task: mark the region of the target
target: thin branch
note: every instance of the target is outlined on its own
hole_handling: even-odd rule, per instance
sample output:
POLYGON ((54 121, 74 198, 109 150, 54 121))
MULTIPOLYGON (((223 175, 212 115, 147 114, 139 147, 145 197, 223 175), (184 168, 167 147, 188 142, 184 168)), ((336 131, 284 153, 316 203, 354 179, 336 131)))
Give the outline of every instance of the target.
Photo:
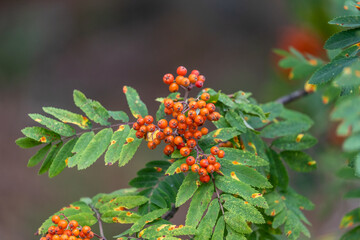
POLYGON ((309 92, 307 92, 303 89, 299 89, 301 90, 297 90, 276 100, 276 102, 283 104, 287 104, 301 98, 306 96, 309 95, 309 92))
POLYGON ((169 220, 172 219, 178 210, 180 208, 178 208, 173 205, 171 210, 166 214, 164 218, 165 220, 169 220))
POLYGON ((215 183, 215 179, 212 173, 211 176, 215 189, 215 190, 219 204, 223 215, 224 215, 224 210, 223 205, 222 205, 220 196, 217 188, 215 183))
POLYGON ((97 210, 96 208, 91 205, 92 210, 96 213, 96 215, 98 222, 99 226, 100 236, 96 236, 100 239, 105 240, 107 239, 105 238, 103 229, 102 222, 100 214, 97 210))

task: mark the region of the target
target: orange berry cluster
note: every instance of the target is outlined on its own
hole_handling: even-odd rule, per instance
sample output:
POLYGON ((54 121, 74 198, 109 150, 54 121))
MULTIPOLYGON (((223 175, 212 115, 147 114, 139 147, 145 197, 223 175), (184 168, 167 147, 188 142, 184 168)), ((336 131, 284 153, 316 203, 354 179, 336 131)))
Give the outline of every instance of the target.
POLYGON ((203 154, 199 156, 196 159, 192 156, 187 157, 186 162, 180 166, 181 171, 186 173, 189 169, 189 167, 191 167, 191 171, 195 173, 198 173, 200 177, 200 181, 205 183, 209 182, 210 178, 209 174, 212 174, 213 172, 217 172, 221 169, 221 165, 220 163, 216 161, 216 159, 215 155, 219 157, 219 158, 223 158, 225 156, 225 152, 223 150, 219 150, 219 148, 215 146, 210 149, 211 153, 212 154, 208 155, 203 154))
MULTIPOLYGON (((206 155, 200 154, 202 151, 197 145, 197 140, 200 140, 204 135, 208 134, 208 129, 203 126, 207 120, 214 121, 218 121, 221 116, 216 110, 214 103, 207 103, 210 99, 209 93, 202 93, 198 99, 191 98, 180 101, 169 99, 165 99, 163 103, 165 107, 164 111, 166 115, 171 115, 172 119, 168 121, 165 119, 160 119, 155 126, 153 116, 139 117, 133 125, 133 129, 137 131, 136 138, 148 138, 148 149, 154 149, 163 141, 167 144, 163 150, 165 155, 171 155, 175 150, 175 148, 179 149, 182 156, 186 157, 190 155, 193 149, 197 150, 198 156, 191 164, 186 164, 181 168, 185 173, 192 165, 194 173, 197 165, 201 181, 208 183, 209 179, 208 173, 220 170, 220 165, 218 162, 215 166, 216 161, 215 154, 219 157, 224 155, 223 151, 209 156, 211 163, 200 165, 201 169, 196 163, 198 159, 201 162, 199 158, 206 155), (209 167, 209 171, 205 170, 209 167)), ((193 70, 189 77, 185 78, 187 71, 185 67, 180 66, 177 70, 178 75, 175 81, 172 74, 165 74, 163 81, 170 86, 170 91, 174 92, 178 91, 180 85, 186 87, 186 91, 191 90, 192 86, 202 87, 205 80, 204 76, 200 74, 198 70, 193 70)))
POLYGON ((46 236, 41 238, 40 240, 81 240, 79 239, 85 240, 89 240, 93 238, 94 234, 89 226, 82 226, 84 227, 79 226, 78 222, 74 220, 68 221, 64 219, 60 219, 59 215, 54 215, 52 218, 52 222, 57 225, 54 225, 49 227, 46 236))
POLYGON ((184 66, 179 66, 177 69, 177 73, 178 75, 175 79, 173 75, 169 73, 164 75, 163 80, 164 83, 169 85, 169 91, 172 92, 176 92, 179 90, 179 86, 183 86, 183 87, 191 89, 194 85, 195 86, 199 88, 203 87, 203 85, 206 79, 204 75, 200 75, 200 72, 197 70, 192 70, 191 75, 190 73, 188 77, 184 76, 187 74, 187 70, 184 66))

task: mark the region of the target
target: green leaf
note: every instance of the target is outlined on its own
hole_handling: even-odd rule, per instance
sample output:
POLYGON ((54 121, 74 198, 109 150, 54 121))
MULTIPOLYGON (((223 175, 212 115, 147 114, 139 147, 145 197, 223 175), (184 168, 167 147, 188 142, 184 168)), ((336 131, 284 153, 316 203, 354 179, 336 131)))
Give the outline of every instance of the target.
POLYGON ((223 205, 225 209, 226 209, 230 212, 233 212, 241 216, 245 221, 260 224, 266 223, 261 213, 253 206, 247 202, 239 198, 235 198, 234 196, 228 194, 224 194, 220 196, 225 202, 223 205))
POLYGON ((181 171, 180 167, 182 165, 180 164, 186 163, 186 158, 182 158, 184 159, 179 159, 174 162, 167 170, 165 174, 166 175, 172 175, 176 173, 180 173, 181 171))
POLYGON ((141 100, 137 92, 134 88, 128 86, 124 86, 123 88, 123 92, 124 92, 131 112, 135 118, 138 118, 140 116, 144 117, 149 114, 146 106, 141 100))
POLYGON ((108 113, 113 119, 118 121, 127 122, 129 121, 129 117, 128 116, 124 111, 108 111, 108 113))
POLYGON ((289 239, 298 239, 300 235, 300 233, 302 233, 309 238, 310 238, 310 233, 306 227, 300 222, 294 212, 290 211, 287 211, 287 219, 286 221, 284 230, 287 235, 289 239))
POLYGON ((265 200, 260 193, 253 188, 246 184, 242 182, 231 177, 225 176, 216 176, 216 184, 217 188, 218 188, 224 192, 234 194, 236 194, 240 196, 253 205, 259 207, 263 208, 267 208, 268 206, 265 200))
POLYGON ((111 138, 110 145, 105 155, 105 164, 110 165, 111 165, 117 162, 120 158, 121 153, 125 142, 128 135, 130 131, 130 127, 127 125, 121 125, 125 128, 119 128, 119 130, 115 131, 112 136, 111 138))
POLYGON ((132 158, 139 147, 142 141, 142 139, 140 139, 136 138, 136 131, 132 129, 131 129, 122 148, 120 155, 119 161, 119 165, 120 167, 123 166, 129 162, 132 158))
POLYGON ((277 122, 272 123, 263 128, 261 132, 261 136, 265 138, 274 138, 288 135, 293 134, 297 134, 306 131, 313 125, 306 122, 300 121, 296 119, 292 119, 294 120, 289 120, 277 122))
POLYGON ((248 234, 252 232, 252 230, 247 224, 245 220, 239 215, 235 212, 226 211, 224 217, 225 223, 231 227, 234 230, 239 233, 246 234, 248 234))
POLYGON ((348 27, 353 28, 360 27, 360 16, 339 16, 341 17, 336 17, 336 18, 330 21, 329 20, 329 24, 334 24, 338 25, 342 27, 348 27))
POLYGON ((23 129, 22 128, 22 133, 27 137, 31 138, 37 141, 39 141, 43 143, 48 142, 52 142, 60 139, 60 136, 56 133, 47 129, 40 127, 28 127, 23 129))
POLYGON ((120 196, 114 197, 110 199, 106 198, 101 198, 100 200, 100 204, 97 204, 100 213, 105 213, 111 211, 122 211, 126 209, 132 209, 141 205, 145 203, 149 200, 147 197, 138 195, 136 196, 120 196))
POLYGON ((213 183, 204 183, 206 184, 201 184, 199 188, 197 190, 192 198, 186 217, 185 225, 189 226, 193 226, 196 227, 199 223, 212 198, 212 196, 214 192, 214 187, 213 183))
POLYGON ((233 110, 230 109, 227 113, 226 112, 225 118, 230 125, 235 128, 241 132, 245 132, 246 131, 246 127, 243 118, 233 110))
POLYGON ((64 145, 58 152, 55 157, 49 169, 49 177, 51 178, 59 174, 66 166, 66 160, 73 155, 72 150, 75 145, 76 141, 77 143, 78 138, 74 138, 65 143, 64 145))
POLYGON ((270 163, 270 179, 271 183, 279 188, 279 189, 284 191, 287 189, 289 180, 288 173, 279 156, 276 152, 271 149, 268 149, 266 153, 269 159, 270 163), (276 185, 274 183, 275 180, 276 185), (273 179, 275 178, 276 180, 273 179))
POLYGON ((90 142, 82 153, 80 158, 78 162, 78 170, 81 170, 86 168, 92 165, 105 151, 109 145, 112 134, 112 129, 110 128, 105 128, 96 134, 95 136, 90 142))
POLYGON ((225 155, 224 158, 218 160, 223 164, 223 163, 228 165, 230 164, 235 165, 244 164, 242 165, 255 166, 267 166, 269 163, 265 160, 257 155, 254 154, 250 152, 236 149, 232 148, 220 148, 220 149, 225 151, 225 155))
POLYGON ((357 43, 360 42, 360 29, 358 28, 354 28, 356 29, 351 29, 344 31, 336 33, 329 38, 326 42, 324 48, 327 49, 331 49, 329 50, 335 49, 344 48, 357 43))
POLYGON ((354 228, 343 235, 340 239, 341 240, 358 240, 360 233, 360 226, 358 226, 354 228))
POLYGON ((110 116, 107 110, 97 101, 92 100, 87 98, 86 97, 83 93, 77 90, 74 90, 73 95, 74 101, 76 106, 80 108, 91 120, 104 126, 110 125, 111 124, 107 121, 110 116))
POLYGON ((360 223, 360 208, 357 208, 347 213, 342 219, 340 224, 340 228, 348 228, 354 225, 355 224, 360 223))
POLYGON ((155 186, 158 181, 158 179, 157 177, 149 176, 138 176, 130 181, 129 184, 130 186, 140 188, 155 186))
POLYGON ((326 83, 333 80, 336 77, 342 72, 344 68, 352 64, 357 61, 358 61, 358 57, 354 56, 355 57, 352 57, 336 59, 332 61, 326 65, 317 70, 312 76, 309 81, 310 84, 313 84, 317 85, 326 83))
POLYGON ((42 148, 33 156, 29 159, 27 166, 30 167, 36 166, 36 165, 42 161, 42 160, 46 155, 51 147, 51 144, 48 144, 42 148))
POLYGON ((232 138, 241 134, 242 133, 235 128, 218 128, 218 129, 211 132, 201 138, 201 140, 199 140, 199 145, 203 147, 207 147, 209 146, 218 144, 218 143, 226 141, 232 138))
POLYGON ((312 171, 316 169, 316 161, 313 160, 310 156, 303 152, 297 151, 284 151, 280 153, 281 158, 283 158, 287 163, 291 169, 292 169, 299 172, 308 172, 312 171))
POLYGON ((178 192, 176 197, 176 201, 175 206, 178 207, 185 203, 188 199, 189 200, 196 191, 198 188, 199 179, 198 174, 197 174, 190 172, 189 172, 185 178, 178 192))
POLYGON ((77 153, 75 155, 69 158, 68 163, 68 167, 72 167, 76 166, 81 158, 81 155, 95 135, 94 132, 86 132, 80 136, 74 147, 72 151, 73 153, 77 153))
POLYGON ((237 232, 233 229, 229 226, 231 225, 226 225, 227 234, 226 239, 227 240, 246 240, 246 239, 243 234, 241 234, 237 232))
POLYGON ((51 165, 57 153, 60 149, 62 146, 63 142, 59 142, 58 144, 52 146, 47 156, 42 164, 42 165, 38 173, 40 175, 46 172, 47 172, 51 165))
POLYGON ((118 223, 125 224, 132 223, 136 223, 141 217, 140 215, 134 212, 128 211, 106 211, 108 212, 104 212, 101 216, 102 221, 108 223, 118 223))
POLYGON ((299 150, 303 150, 309 148, 313 146, 317 143, 317 139, 312 136, 309 134, 293 134, 295 135, 290 135, 282 137, 276 139, 272 142, 272 146, 283 150, 292 150, 294 151, 299 150))
POLYGON ((141 217, 130 229, 130 230, 129 234, 132 235, 132 234, 140 231, 146 224, 150 223, 160 217, 165 214, 168 210, 166 207, 165 209, 161 209, 150 212, 141 217))
POLYGON ((15 143, 20 147, 25 149, 34 147, 39 145, 42 144, 40 141, 37 141, 31 138, 26 137, 23 137, 16 139, 15 143))
POLYGON ((75 129, 69 125, 66 124, 44 116, 39 114, 29 114, 30 117, 35 121, 45 126, 56 133, 61 134, 59 135, 69 137, 75 135, 75 129))
MULTIPOLYGON (((208 208, 207 212, 203 219, 201 221, 197 229, 199 233, 195 236, 194 240, 206 240, 210 239, 211 235, 212 235, 213 229, 216 223, 217 218, 219 214, 220 208, 219 204, 217 199, 213 199, 210 204, 208 208)), ((220 239, 222 239, 222 235, 220 239)))
POLYGON ((360 188, 356 189, 354 189, 348 192, 344 195, 344 198, 360 198, 360 188))
POLYGON ((175 225, 165 224, 157 224, 147 228, 140 232, 139 237, 143 238, 144 239, 149 239, 153 240, 158 238, 159 237, 164 237, 164 236, 171 240, 175 238, 168 238, 171 237, 176 236, 191 235, 195 235, 197 232, 195 228, 191 226, 187 226, 179 227, 175 225))
POLYGON ((359 151, 360 149, 360 133, 358 133, 353 135, 352 135, 345 140, 343 144, 343 147, 344 151, 352 152, 353 151, 359 151))
POLYGON ((222 217, 221 215, 217 221, 212 238, 212 240, 214 240, 223 239, 224 235, 225 227, 225 222, 223 216, 222 217))
POLYGON ((69 111, 57 108, 51 107, 43 107, 43 111, 55 117, 64 123, 70 123, 78 126, 83 129, 91 129, 92 125, 90 121, 85 117, 79 114, 76 114, 69 111))

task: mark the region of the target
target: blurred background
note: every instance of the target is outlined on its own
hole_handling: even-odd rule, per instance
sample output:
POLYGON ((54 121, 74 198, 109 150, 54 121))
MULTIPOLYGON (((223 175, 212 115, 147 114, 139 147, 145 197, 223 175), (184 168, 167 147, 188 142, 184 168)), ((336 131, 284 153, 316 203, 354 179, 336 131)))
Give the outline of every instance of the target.
MULTIPOLYGON (((123 187, 127 187, 127 183, 147 161, 159 158, 161 150, 149 151, 143 147, 125 168, 105 167, 103 162, 99 161, 87 170, 79 172, 69 168, 53 179, 37 175, 38 169, 26 167, 27 161, 37 150, 20 150, 13 141, 21 135, 20 129, 34 124, 26 113, 41 113, 41 106, 52 106, 77 111, 72 101, 72 89, 80 89, 90 98, 98 100, 109 110, 128 110, 122 92, 123 84, 135 87, 153 114, 157 110, 154 97, 167 96, 169 90, 162 83, 163 73, 175 72, 177 66, 183 65, 190 69, 197 68, 207 76, 206 86, 229 93, 239 90, 253 92, 253 96, 261 102, 271 101, 296 89, 302 88, 304 81, 293 82, 288 80, 286 71, 278 69, 276 62, 280 59, 272 53, 272 48, 286 48, 293 46, 302 52, 306 52, 327 59, 322 47, 325 40, 338 29, 326 24, 330 19, 345 13, 342 0, 332 0, 214 1, 133 1, 126 0, 120 1, 45 1, 41 0, 25 1, 0 1, 0 162, 0 235, 3 240, 38 239, 32 235, 47 217, 62 207, 84 196, 92 196, 100 192, 110 192, 123 187)), ((341 140, 334 136, 335 125, 327 120, 330 107, 322 105, 320 97, 315 94, 288 106, 310 114, 316 121, 312 131, 321 141, 310 153, 318 162, 318 170, 310 174, 296 174, 290 170, 291 185, 301 193, 316 203, 316 210, 306 213, 312 223, 312 239, 338 239, 341 232, 338 228, 342 215, 359 203, 341 199, 344 192, 355 184, 336 177, 336 172, 345 162, 341 155, 341 140)), ((119 225, 105 227, 109 238, 123 230, 119 225)), ((180 211, 173 220, 179 224, 184 223, 185 213, 180 211)))

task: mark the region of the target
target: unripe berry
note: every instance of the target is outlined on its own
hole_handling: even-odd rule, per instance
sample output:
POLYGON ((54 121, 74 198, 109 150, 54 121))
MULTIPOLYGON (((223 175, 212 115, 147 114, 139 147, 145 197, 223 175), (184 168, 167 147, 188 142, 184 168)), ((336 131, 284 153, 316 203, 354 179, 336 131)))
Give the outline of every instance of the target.
POLYGON ((164 106, 167 108, 172 108, 174 104, 173 100, 171 99, 165 99, 164 102, 164 106))
POLYGON ((217 161, 214 165, 215 171, 219 171, 221 167, 221 164, 218 162, 217 161))
POLYGON ((199 165, 195 164, 194 163, 191 167, 191 171, 195 173, 197 173, 198 172, 200 168, 199 165))
POLYGON ((58 223, 58 227, 61 229, 65 229, 67 227, 68 223, 66 220, 60 220, 58 223))
POLYGON ((54 224, 58 224, 59 220, 60 222, 60 217, 58 215, 54 215, 52 218, 52 221, 54 224))
POLYGON ((200 176, 204 176, 208 174, 206 168, 200 168, 198 172, 198 173, 200 176))
POLYGON ((210 94, 208 93, 202 93, 201 98, 203 101, 208 101, 210 98, 210 94))
POLYGON ((208 175, 204 175, 206 176, 201 176, 200 179, 200 181, 204 183, 208 183, 210 180, 210 176, 208 175))
POLYGON ((188 147, 182 147, 180 150, 180 154, 185 157, 189 155, 191 151, 188 147))
POLYGON ((209 165, 209 163, 207 159, 202 159, 200 162, 200 166, 203 168, 207 168, 209 165))
POLYGON ((215 167, 213 165, 209 165, 206 169, 208 173, 213 173, 215 171, 215 167))
POLYGON ((210 150, 211 154, 216 155, 218 154, 220 150, 219 149, 218 147, 214 146, 213 147, 212 146, 210 150))
POLYGON ((198 80, 197 82, 196 80, 195 86, 199 88, 203 87, 203 82, 198 80))
POLYGON ((189 166, 188 165, 184 163, 185 164, 181 164, 180 168, 182 172, 187 172, 189 170, 189 166))
POLYGON ((88 226, 83 226, 82 230, 81 231, 86 235, 90 233, 91 232, 91 228, 88 226))
POLYGON ((182 84, 184 77, 182 76, 177 76, 175 80, 175 83, 179 85, 183 85, 182 84))
POLYGON ((172 74, 168 73, 169 74, 165 74, 163 78, 163 82, 166 84, 171 85, 169 84, 173 83, 174 79, 174 76, 172 74))
POLYGON ((193 156, 188 156, 190 157, 187 157, 186 161, 187 165, 191 166, 194 165, 196 160, 195 159, 193 156))
POLYGON ((167 127, 168 125, 168 123, 166 119, 162 119, 160 120, 159 120, 157 124, 160 129, 163 129, 167 127))
POLYGON ((174 83, 172 83, 169 87, 169 91, 172 92, 176 92, 180 89, 179 88, 178 84, 174 83))
POLYGON ((182 76, 186 75, 187 71, 187 70, 184 66, 180 66, 178 67, 176 73, 177 71, 177 74, 182 76))
POLYGON ((220 150, 217 155, 219 158, 223 158, 225 155, 225 154, 224 150, 220 150))
POLYGON ((174 147, 170 145, 166 145, 164 149, 164 154, 167 155, 171 155, 174 151, 174 147))

